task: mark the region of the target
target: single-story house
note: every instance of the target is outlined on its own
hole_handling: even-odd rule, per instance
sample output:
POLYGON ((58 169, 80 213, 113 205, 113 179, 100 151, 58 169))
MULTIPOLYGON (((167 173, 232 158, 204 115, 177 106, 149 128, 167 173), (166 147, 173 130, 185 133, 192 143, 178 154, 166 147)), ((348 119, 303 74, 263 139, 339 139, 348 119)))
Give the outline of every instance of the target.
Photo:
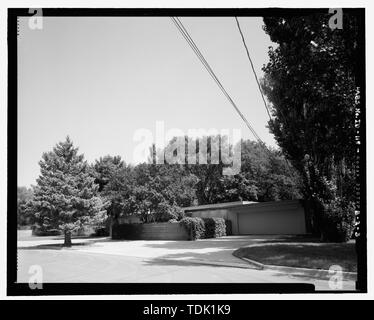
POLYGON ((301 200, 288 200, 284 201, 258 202, 243 201, 215 204, 195 206, 182 208, 186 216, 203 218, 208 217, 220 217, 231 222, 231 231, 233 235, 268 234, 305 234, 307 230, 305 211, 301 200))

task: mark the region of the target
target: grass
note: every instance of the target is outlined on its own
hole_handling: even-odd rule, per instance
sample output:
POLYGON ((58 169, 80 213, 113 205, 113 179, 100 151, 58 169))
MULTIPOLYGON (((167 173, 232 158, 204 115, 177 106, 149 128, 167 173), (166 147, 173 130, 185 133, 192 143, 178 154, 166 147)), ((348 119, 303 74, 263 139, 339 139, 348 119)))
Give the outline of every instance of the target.
POLYGON ((273 265, 306 268, 323 269, 328 270, 331 265, 338 265, 342 267, 343 271, 357 272, 357 258, 354 242, 342 243, 322 243, 317 240, 311 241, 310 239, 305 241, 284 239, 284 241, 280 240, 266 241, 259 242, 253 245, 238 249, 233 254, 239 258, 244 257, 264 264, 273 265))

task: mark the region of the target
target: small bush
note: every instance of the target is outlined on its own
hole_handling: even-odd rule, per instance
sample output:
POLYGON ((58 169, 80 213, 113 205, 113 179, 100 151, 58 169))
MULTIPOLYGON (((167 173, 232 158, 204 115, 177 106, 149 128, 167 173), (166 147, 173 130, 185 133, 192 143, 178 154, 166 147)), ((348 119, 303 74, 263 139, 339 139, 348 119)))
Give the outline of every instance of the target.
POLYGON ((351 239, 354 228, 354 218, 355 220, 354 211, 354 202, 349 202, 338 198, 323 204, 323 210, 324 212, 322 220, 321 233, 323 241, 336 242, 345 242, 351 239))
POLYGON ((97 236, 101 237, 108 236, 110 232, 109 232, 108 228, 104 227, 100 227, 100 228, 95 229, 95 231, 94 235, 97 236))
POLYGON ((217 217, 209 218, 190 217, 186 217, 179 221, 186 229, 189 235, 191 240, 201 239, 206 238, 214 238, 224 236, 226 235, 226 224, 224 218, 215 218, 217 217))
POLYGON ((184 218, 185 216, 185 214, 183 210, 178 206, 173 206, 174 214, 177 218, 176 218, 178 221, 184 218))
POLYGON ((47 229, 42 227, 44 226, 40 226, 36 224, 32 226, 32 235, 39 236, 56 236, 61 234, 61 231, 57 229, 51 229, 53 228, 47 229))
POLYGON ((203 218, 203 219, 205 226, 205 238, 214 238, 224 236, 226 235, 226 227, 225 220, 222 218, 213 217, 211 218, 203 218))
POLYGON ((189 235, 191 240, 201 239, 205 237, 205 225, 203 219, 202 219, 198 217, 186 217, 179 221, 186 229, 189 235))

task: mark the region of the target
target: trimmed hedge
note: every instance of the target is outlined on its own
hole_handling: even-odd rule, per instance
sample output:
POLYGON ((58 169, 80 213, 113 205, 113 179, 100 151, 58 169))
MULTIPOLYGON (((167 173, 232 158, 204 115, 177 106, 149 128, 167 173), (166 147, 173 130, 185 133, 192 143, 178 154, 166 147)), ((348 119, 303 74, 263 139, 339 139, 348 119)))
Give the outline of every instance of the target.
POLYGON ((224 236, 226 235, 226 224, 224 218, 210 218, 190 217, 186 217, 179 221, 187 231, 190 237, 190 240, 193 240, 207 238, 214 238, 224 236))
POLYGON ((205 238, 215 238, 223 236, 227 235, 226 234, 226 227, 225 220, 222 218, 213 217, 209 218, 203 218, 203 219, 205 226, 205 238))
POLYGON ((190 237, 190 240, 202 239, 205 235, 205 225, 203 219, 202 219, 198 217, 186 217, 180 220, 181 225, 185 228, 190 237))

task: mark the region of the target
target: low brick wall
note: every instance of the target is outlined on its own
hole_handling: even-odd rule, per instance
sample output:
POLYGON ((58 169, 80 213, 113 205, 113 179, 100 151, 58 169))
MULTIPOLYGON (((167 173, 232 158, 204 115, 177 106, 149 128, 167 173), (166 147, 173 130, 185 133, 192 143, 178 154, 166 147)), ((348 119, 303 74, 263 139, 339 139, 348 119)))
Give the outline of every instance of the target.
POLYGON ((114 224, 112 228, 112 238, 115 239, 140 240, 189 240, 189 236, 185 228, 179 223, 172 223, 166 222, 164 223, 152 223, 130 224, 114 224))

